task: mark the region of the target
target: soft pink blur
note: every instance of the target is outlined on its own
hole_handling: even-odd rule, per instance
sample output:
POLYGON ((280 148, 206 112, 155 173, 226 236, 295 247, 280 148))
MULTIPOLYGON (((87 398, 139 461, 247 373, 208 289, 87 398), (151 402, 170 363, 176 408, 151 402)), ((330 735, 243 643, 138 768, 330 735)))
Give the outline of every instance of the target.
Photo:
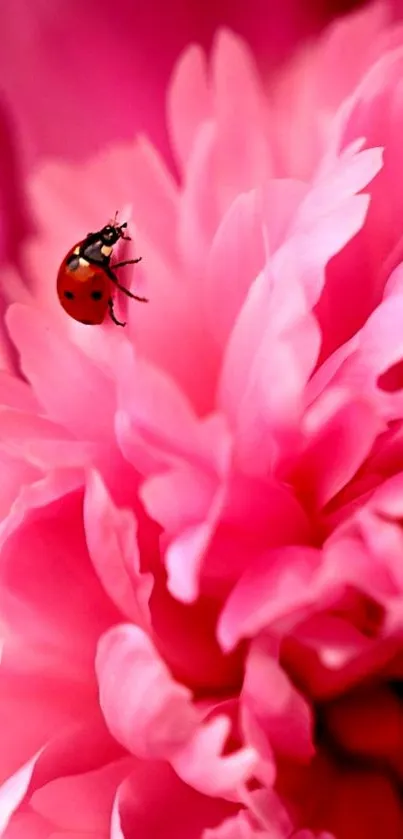
POLYGON ((286 0, 279 4, 276 0, 210 0, 200 3, 183 0, 121 0, 115 3, 108 0, 15 0, 0 7, 0 72, 2 95, 11 108, 18 131, 19 142, 29 165, 48 154, 81 159, 111 141, 132 139, 137 131, 146 131, 161 151, 170 154, 163 112, 167 84, 175 62, 183 49, 194 40, 209 49, 217 27, 225 25, 240 33, 251 45, 262 68, 267 71, 286 58, 300 41, 316 33, 334 15, 358 4, 356 0, 286 0))
POLYGON ((382 839, 401 839, 403 759, 403 532, 403 192, 401 160, 403 37, 382 3, 337 24, 273 75, 260 75, 246 43, 227 28, 216 34, 209 63, 200 47, 190 46, 177 62, 167 95, 167 123, 178 180, 145 137, 112 145, 84 163, 47 162, 29 181, 29 211, 35 216, 36 234, 23 244, 19 265, 2 270, 2 290, 9 303, 2 363, 0 378, 0 616, 2 651, 0 670, 0 831, 5 839, 382 839), (148 306, 117 302, 128 318, 128 328, 82 326, 67 318, 56 300, 55 276, 62 255, 88 230, 105 223, 118 206, 131 220, 134 252, 144 261, 126 276, 133 289, 150 297, 148 306))

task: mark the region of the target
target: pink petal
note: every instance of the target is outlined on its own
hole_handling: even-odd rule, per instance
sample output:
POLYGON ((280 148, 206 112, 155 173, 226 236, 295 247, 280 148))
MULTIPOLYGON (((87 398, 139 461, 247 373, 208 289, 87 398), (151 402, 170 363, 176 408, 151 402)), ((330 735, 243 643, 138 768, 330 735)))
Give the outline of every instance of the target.
POLYGON ((87 480, 87 486, 84 503, 84 523, 88 548, 94 567, 105 590, 123 615, 142 626, 148 625, 150 620, 148 602, 151 594, 153 583, 151 574, 140 574, 140 560, 137 542, 135 517, 130 510, 118 509, 113 503, 99 473, 92 471, 87 480))
POLYGON ((7 372, 0 372, 0 404, 10 406, 8 407, 30 412, 37 412, 40 406, 30 386, 23 380, 14 376, 7 372))
MULTIPOLYGON (((252 644, 247 658, 245 677, 241 697, 244 720, 253 724, 263 744, 266 739, 268 746, 280 756, 299 761, 308 762, 315 752, 313 740, 313 717, 311 709, 301 693, 293 686, 286 673, 272 655, 267 642, 255 640, 252 644)), ((250 741, 258 748, 256 741, 250 741)))
POLYGON ((150 516, 160 524, 169 536, 174 536, 181 532, 184 527, 198 523, 204 522, 217 490, 217 481, 214 476, 207 471, 193 468, 184 464, 176 468, 172 468, 163 472, 159 472, 144 481, 140 489, 140 496, 150 516))
MULTIPOLYGON (((33 483, 41 477, 40 470, 28 463, 22 458, 8 454, 5 450, 0 453, 0 468, 2 477, 0 487, 0 517, 2 521, 6 520, 17 501, 18 496, 24 486, 28 486, 33 483)), ((2 528, 0 524, 0 540, 2 528)))
POLYGON ((308 183, 294 179, 283 179, 275 178, 268 181, 262 189, 263 195, 262 207, 265 226, 265 244, 268 254, 272 255, 278 250, 292 230, 292 226, 295 221, 298 209, 302 204, 309 190, 308 183))
MULTIPOLYGON (((348 403, 339 405, 336 395, 334 410, 331 416, 325 416, 322 423, 317 425, 309 435, 304 452, 293 475, 293 483, 299 485, 305 499, 317 508, 325 506, 352 478, 371 450, 377 436, 383 429, 383 425, 370 403, 360 399, 352 400, 348 403), (358 439, 356 433, 357 428, 362 429, 358 439)), ((309 429, 309 411, 306 420, 306 425, 309 429)), ((318 421, 317 414, 314 420, 318 421)))
POLYGON ((121 818, 119 810, 119 797, 120 789, 117 790, 113 804, 111 820, 110 839, 126 839, 122 829, 121 818))
POLYGON ((213 536, 223 509, 226 492, 225 486, 218 486, 205 515, 205 519, 184 529, 169 545, 166 555, 166 566, 168 574, 168 580, 167 585, 170 592, 181 601, 187 603, 193 602, 197 598, 199 589, 199 580, 202 563, 213 536))
POLYGON ((67 487, 67 475, 63 474, 58 488, 49 477, 25 490, 24 497, 20 498, 19 519, 6 523, 8 530, 3 525, 3 534, 0 598, 2 613, 17 635, 28 635, 31 643, 44 644, 51 654, 64 658, 63 672, 67 673, 70 667, 79 680, 91 684, 92 662, 96 642, 101 632, 118 618, 118 613, 102 590, 88 557, 82 523, 82 494, 67 487), (64 495, 69 489, 71 494, 64 495))
POLYGON ((101 706, 110 731, 131 753, 144 758, 170 759, 181 744, 189 738, 197 724, 198 716, 192 704, 190 691, 173 680, 163 661, 159 657, 150 640, 138 626, 122 625, 109 630, 100 640, 96 660, 96 667, 99 684, 101 706))
POLYGON ((35 756, 18 770, 0 786, 0 830, 2 834, 6 829, 13 814, 22 802, 29 788, 32 776, 37 762, 41 752, 38 752, 35 756))
POLYGON ((224 217, 213 240, 207 264, 204 295, 209 325, 220 346, 224 346, 250 285, 264 265, 264 258, 262 222, 259 214, 258 195, 256 190, 248 193, 237 196, 224 217))
POLYGON ((373 312, 359 333, 358 348, 354 353, 354 345, 350 356, 342 363, 333 379, 333 384, 343 387, 347 387, 352 394, 363 396, 373 401, 377 408, 378 414, 388 420, 401 416, 401 398, 399 393, 391 393, 381 390, 378 383, 380 376, 403 358, 403 343, 400 327, 403 309, 403 297, 400 293, 386 298, 373 312))
POLYGON ((252 54, 241 39, 228 29, 222 29, 217 36, 211 54, 215 112, 217 128, 215 155, 216 187, 221 214, 226 210, 238 194, 249 190, 263 183, 271 172, 271 162, 269 149, 265 133, 265 105, 262 86, 252 54))
POLYGON ((207 80, 206 56, 200 46, 190 45, 178 60, 174 69, 167 95, 168 101, 168 122, 171 139, 177 160, 183 169, 188 162, 199 127, 212 116, 211 98, 207 80))
POLYGON ((257 755, 254 749, 246 747, 228 755, 222 754, 227 739, 230 733, 231 724, 228 717, 219 715, 197 729, 191 738, 179 748, 172 758, 172 764, 175 770, 182 779, 203 794, 226 798, 230 800, 239 800, 239 790, 253 774, 257 761, 257 755))
POLYGON ((313 603, 316 595, 312 586, 321 564, 321 552, 310 547, 287 547, 267 552, 243 575, 228 599, 221 614, 217 630, 220 643, 223 649, 228 651, 234 648, 242 637, 250 637, 263 628, 268 626, 291 611, 300 608, 312 599, 313 603))
POLYGON ((362 227, 368 210, 369 198, 364 195, 357 195, 377 174, 382 166, 382 151, 377 148, 350 154, 346 152, 340 157, 330 161, 327 168, 320 172, 301 204, 289 236, 274 258, 272 269, 276 276, 284 276, 292 271, 296 273, 302 286, 305 290, 310 308, 317 303, 325 282, 325 268, 330 259, 340 252, 362 227))
POLYGON ((171 378, 160 369, 135 357, 131 350, 122 357, 118 396, 119 411, 118 420, 118 436, 124 453, 136 465, 155 470, 158 466, 175 465, 183 460, 189 460, 199 467, 216 468, 220 471, 225 471, 229 455, 230 441, 224 417, 213 415, 202 420, 198 418, 186 397, 171 378), (137 384, 133 390, 132 381, 137 384))
POLYGON ((113 416, 114 402, 112 385, 98 368, 65 337, 58 333, 51 331, 51 327, 46 318, 33 308, 16 304, 8 310, 7 323, 12 338, 20 353, 23 371, 31 383, 35 392, 50 418, 61 423, 80 438, 101 440, 110 439, 113 432, 113 416), (100 407, 94 412, 94 404, 100 407))
POLYGON ((133 824, 142 839, 187 839, 201 836, 204 829, 217 825, 236 811, 234 806, 223 800, 202 795, 181 781, 167 762, 139 761, 130 778, 121 785, 115 803, 115 815, 113 824, 115 829, 112 839, 131 838, 133 824))
POLYGON ((180 204, 178 230, 178 241, 184 263, 189 272, 190 276, 198 276, 198 272, 210 248, 211 243, 221 219, 216 192, 210 189, 215 177, 214 155, 217 132, 217 128, 213 120, 204 123, 197 134, 188 163, 186 178, 180 204))
POLYGON ((304 388, 318 356, 320 337, 316 321, 307 308, 304 291, 294 273, 282 277, 281 282, 276 282, 268 266, 252 285, 227 346, 219 387, 219 404, 228 415, 236 430, 238 456, 245 471, 257 474, 266 473, 273 463, 276 452, 276 434, 284 434, 295 425, 300 413, 304 388))
MULTIPOLYGON (((250 820, 247 814, 241 811, 239 814, 227 820, 214 829, 207 829, 203 834, 202 839, 260 839, 264 839, 264 833, 253 828, 250 820)), ((273 839, 277 838, 273 834, 273 839)))
POLYGON ((22 481, 19 486, 20 490, 0 526, 0 547, 4 544, 9 537, 21 524, 31 509, 45 507, 50 503, 57 500, 82 486, 83 482, 83 475, 81 469, 63 470, 55 469, 44 477, 34 481, 37 476, 29 471, 27 475, 32 475, 32 483, 22 481))
POLYGON ((133 767, 133 762, 129 757, 118 761, 106 764, 100 768, 81 775, 71 775, 67 777, 59 777, 34 792, 31 798, 31 805, 36 812, 44 817, 61 830, 83 832, 107 832, 109 827, 113 802, 118 787, 122 780, 129 775, 133 767))

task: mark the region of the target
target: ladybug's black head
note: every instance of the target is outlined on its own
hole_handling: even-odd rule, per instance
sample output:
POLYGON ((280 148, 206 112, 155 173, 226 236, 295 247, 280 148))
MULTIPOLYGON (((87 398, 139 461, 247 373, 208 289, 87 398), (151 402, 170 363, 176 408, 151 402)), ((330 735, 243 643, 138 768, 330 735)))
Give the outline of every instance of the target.
POLYGON ((127 238, 124 232, 128 226, 126 222, 121 225, 111 224, 106 225, 99 233, 99 237, 104 245, 111 247, 116 244, 119 239, 123 238, 123 239, 127 238))

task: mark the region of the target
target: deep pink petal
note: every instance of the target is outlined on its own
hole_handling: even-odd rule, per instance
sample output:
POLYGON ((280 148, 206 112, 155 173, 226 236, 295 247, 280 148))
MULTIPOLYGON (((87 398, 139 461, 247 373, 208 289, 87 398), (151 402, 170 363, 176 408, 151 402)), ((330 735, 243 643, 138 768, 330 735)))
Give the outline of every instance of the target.
POLYGON ((85 833, 87 831, 91 833, 98 831, 107 833, 111 819, 112 804, 119 784, 129 775, 133 767, 133 761, 129 758, 125 758, 81 775, 72 775, 68 777, 59 777, 37 790, 31 797, 31 805, 33 809, 61 830, 85 833))
POLYGON ((139 761, 130 778, 121 785, 116 799, 114 820, 115 832, 112 839, 121 839, 123 833, 124 839, 130 839, 134 824, 141 837, 148 839, 187 839, 191 836, 201 837, 204 829, 218 825, 237 810, 233 805, 223 800, 202 795, 180 780, 167 762, 139 761))

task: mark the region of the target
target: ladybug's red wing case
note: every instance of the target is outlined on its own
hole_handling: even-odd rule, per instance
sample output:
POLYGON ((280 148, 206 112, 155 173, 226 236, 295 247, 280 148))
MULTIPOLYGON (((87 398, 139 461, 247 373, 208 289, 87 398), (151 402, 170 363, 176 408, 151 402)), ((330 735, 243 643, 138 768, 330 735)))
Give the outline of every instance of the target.
POLYGON ((105 271, 99 266, 87 264, 83 265, 73 262, 69 268, 68 260, 73 255, 76 248, 73 248, 66 257, 59 269, 57 280, 57 292, 60 303, 68 315, 77 321, 90 325, 97 325, 103 322, 108 311, 108 304, 112 291, 112 285, 105 271))
POLYGON ((114 264, 110 262, 114 247, 120 239, 130 238, 125 234, 127 223, 118 224, 116 214, 114 223, 105 225, 99 232, 87 234, 87 238, 70 249, 60 267, 57 279, 57 294, 62 307, 69 316, 83 324, 96 325, 103 322, 108 311, 111 319, 118 327, 127 325, 118 320, 114 312, 113 301, 113 293, 116 287, 128 296, 141 302, 148 302, 145 298, 137 296, 120 284, 114 269, 140 262, 141 258, 125 260, 114 264))

